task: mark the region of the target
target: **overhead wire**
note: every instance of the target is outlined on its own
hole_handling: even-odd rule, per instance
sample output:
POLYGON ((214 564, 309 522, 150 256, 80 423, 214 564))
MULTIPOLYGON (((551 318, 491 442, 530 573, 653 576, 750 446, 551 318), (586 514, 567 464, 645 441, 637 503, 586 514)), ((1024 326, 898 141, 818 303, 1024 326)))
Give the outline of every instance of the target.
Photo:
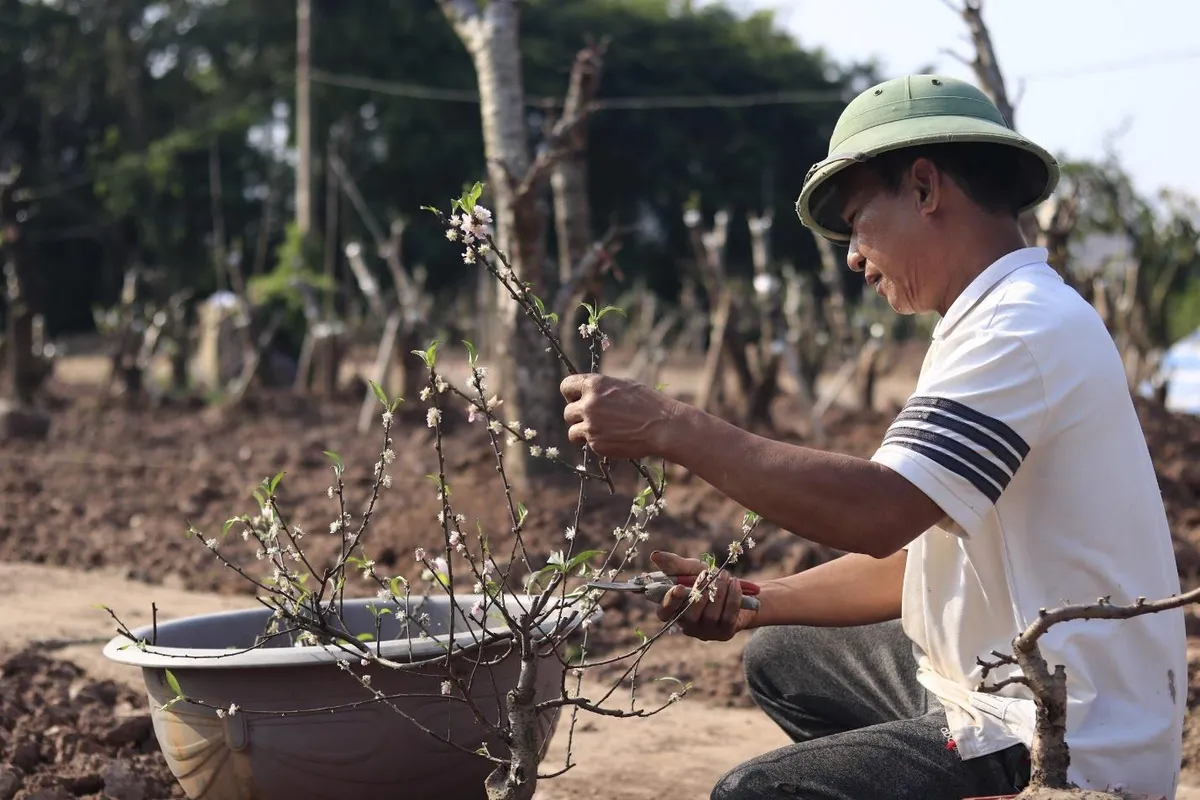
MULTIPOLYGON (((763 92, 739 94, 655 95, 597 98, 591 110, 659 110, 697 108, 739 108, 768 105, 790 105, 843 103, 848 100, 840 91, 809 91, 763 92)), ((478 92, 471 90, 450 89, 409 82, 385 80, 358 75, 337 74, 314 68, 310 73, 310 80, 316 83, 411 99, 477 104, 480 100, 478 92)), ((1013 76, 1027 82, 1106 74, 1149 66, 1166 65, 1200 58, 1200 48, 1172 53, 1151 55, 1118 61, 1104 62, 1090 66, 1036 72, 1013 76)), ((526 102, 530 107, 562 108, 563 97, 527 95, 526 102)))
MULTIPOLYGON (((623 97, 599 98, 592 105, 592 110, 647 110, 693 108, 730 108, 762 105, 836 103, 846 101, 842 93, 830 91, 780 91, 730 95, 714 94, 623 97)), ((391 96, 448 102, 479 103, 478 92, 468 90, 446 89, 405 82, 383 80, 359 76, 333 74, 314 68, 310 73, 310 80, 316 83, 375 92, 391 96)), ((557 108, 562 106, 563 98, 530 95, 525 98, 528 105, 544 108, 557 108)))

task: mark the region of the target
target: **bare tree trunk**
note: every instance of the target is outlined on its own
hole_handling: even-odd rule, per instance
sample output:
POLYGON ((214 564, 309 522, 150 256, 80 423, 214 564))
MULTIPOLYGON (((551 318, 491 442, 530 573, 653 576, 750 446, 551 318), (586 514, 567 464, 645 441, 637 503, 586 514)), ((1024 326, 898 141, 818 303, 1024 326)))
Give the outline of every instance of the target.
MULTIPOLYGON (((441 6, 474 61, 479 87, 483 135, 498 243, 519 278, 530 284, 532 293, 544 298, 551 296, 551 278, 545 266, 544 219, 536 205, 535 177, 529 150, 519 37, 519 13, 517 0, 492 0, 482 7, 471 0, 441 0, 441 6)), ((547 352, 539 332, 510 297, 501 297, 497 304, 497 332, 495 340, 500 386, 513 419, 537 432, 537 444, 567 449, 566 427, 562 415, 563 400, 557 388, 563 374, 553 354, 547 352)), ((540 479, 556 478, 564 474, 551 460, 532 458, 524 447, 505 460, 512 482, 526 492, 540 479)))
MULTIPOLYGON (((592 245, 591 212, 588 192, 587 151, 588 136, 586 123, 574 126, 565 144, 563 156, 552 167, 550 180, 553 192, 560 284, 566 285, 572 281, 574 270, 588 254, 592 245)), ((586 313, 578 304, 584 301, 595 303, 601 291, 602 282, 599 270, 592 270, 592 274, 581 277, 578 290, 570 300, 564 316, 564 346, 574 362, 585 370, 592 356, 583 339, 574 332, 587 321, 586 313)), ((605 47, 602 43, 599 48, 586 48, 577 55, 563 110, 563 119, 583 116, 585 106, 595 95, 599 77, 599 63, 605 47)))
POLYGON ((25 261, 25 249, 21 243, 16 211, 12 203, 12 186, 0 188, 0 231, 7 257, 5 267, 7 309, 6 354, 6 394, 22 407, 32 406, 38 385, 36 363, 33 351, 33 323, 35 312, 31 302, 29 281, 30 271, 25 261))
POLYGON ((222 291, 228 289, 228 259, 223 202, 220 155, 218 138, 214 136, 209 148, 209 176, 212 217, 213 253, 216 284, 218 290, 222 291))
MULTIPOLYGON (((960 16, 970 32, 974 51, 974 58, 967 59, 957 54, 951 53, 966 65, 972 68, 980 87, 991 98, 1012 129, 1016 131, 1016 104, 1009 95, 988 27, 983 18, 983 0, 961 0, 962 6, 951 0, 943 1, 960 16)), ((1070 274, 1066 261, 1066 249, 1057 247, 1075 228, 1074 199, 1064 198, 1056 201, 1056 205, 1069 204, 1062 216, 1052 211, 1041 220, 1032 210, 1021 214, 1021 232, 1029 244, 1038 243, 1054 252, 1055 258, 1050 264, 1070 283, 1070 274)))
POLYGON ((306 239, 312 227, 311 118, 310 91, 311 18, 311 0, 297 0, 297 46, 295 122, 296 126, 296 143, 298 154, 295 194, 296 216, 295 221, 299 231, 306 239))

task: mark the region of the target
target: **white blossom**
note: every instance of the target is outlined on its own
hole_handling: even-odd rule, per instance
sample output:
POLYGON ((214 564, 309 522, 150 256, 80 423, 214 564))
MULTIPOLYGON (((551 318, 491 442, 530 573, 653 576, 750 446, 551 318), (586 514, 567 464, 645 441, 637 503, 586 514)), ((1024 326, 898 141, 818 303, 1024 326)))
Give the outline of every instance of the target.
POLYGON ((441 421, 441 413, 439 409, 435 408, 430 408, 427 413, 427 426, 433 428, 441 421))

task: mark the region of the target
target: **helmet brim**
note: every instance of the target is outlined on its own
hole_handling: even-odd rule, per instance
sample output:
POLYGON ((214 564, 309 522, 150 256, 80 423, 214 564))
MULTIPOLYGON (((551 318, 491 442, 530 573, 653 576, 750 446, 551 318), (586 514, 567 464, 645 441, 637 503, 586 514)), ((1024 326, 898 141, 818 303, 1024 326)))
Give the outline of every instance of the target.
POLYGON ((931 115, 892 121, 875 126, 848 137, 838 145, 837 151, 810 169, 796 204, 797 214, 804 225, 830 241, 841 244, 849 243, 850 230, 842 216, 845 199, 838 190, 838 176, 850 167, 865 162, 882 153, 924 145, 950 143, 986 143, 1010 146, 1018 153, 1020 166, 1014 180, 1019 181, 1022 189, 1022 212, 1037 206, 1052 194, 1060 178, 1060 166, 1048 151, 1005 126, 976 117, 931 115))

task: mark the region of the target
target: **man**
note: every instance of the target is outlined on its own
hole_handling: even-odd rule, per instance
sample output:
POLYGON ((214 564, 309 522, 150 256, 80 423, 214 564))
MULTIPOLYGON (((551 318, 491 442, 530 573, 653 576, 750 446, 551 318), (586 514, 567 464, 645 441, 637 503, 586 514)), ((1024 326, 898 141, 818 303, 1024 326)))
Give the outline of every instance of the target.
MULTIPOLYGON (((720 800, 767 798, 955 800, 1017 791, 1027 779, 1036 708, 1027 689, 1012 682, 996 693, 981 691, 981 658, 1011 651, 1012 639, 1045 609, 1109 596, 1117 605, 1180 591, 1168 528, 1154 472, 1115 346, 1097 315, 1022 238, 1017 216, 1051 195, 1060 169, 1047 151, 1013 132, 987 97, 969 84, 946 77, 917 74, 871 87, 848 105, 834 130, 828 158, 809 171, 796 207, 804 225, 848 248, 847 263, 900 314, 937 312, 939 319, 914 393, 869 461, 757 437, 644 386, 597 375, 573 376, 562 383, 571 438, 609 457, 661 457, 678 464, 786 530, 847 552, 826 565, 763 584, 759 612, 739 611, 740 590, 722 575, 714 602, 696 602, 680 621, 684 632, 702 639, 728 639, 743 630, 757 629, 744 652, 746 679, 753 698, 796 742, 734 768, 712 791, 720 800)), ((1123 621, 1077 621, 1054 626, 1039 642, 1049 664, 1066 666, 1071 780, 1084 788, 1116 788, 1174 797, 1179 770, 1187 675, 1181 610, 1123 621)), ((659 552, 654 563, 669 573, 698 573, 699 561, 659 552)), ((657 612, 667 620, 685 606, 686 593, 676 588, 657 612)), ((990 685, 1021 673, 1007 665, 987 675, 990 685)))

